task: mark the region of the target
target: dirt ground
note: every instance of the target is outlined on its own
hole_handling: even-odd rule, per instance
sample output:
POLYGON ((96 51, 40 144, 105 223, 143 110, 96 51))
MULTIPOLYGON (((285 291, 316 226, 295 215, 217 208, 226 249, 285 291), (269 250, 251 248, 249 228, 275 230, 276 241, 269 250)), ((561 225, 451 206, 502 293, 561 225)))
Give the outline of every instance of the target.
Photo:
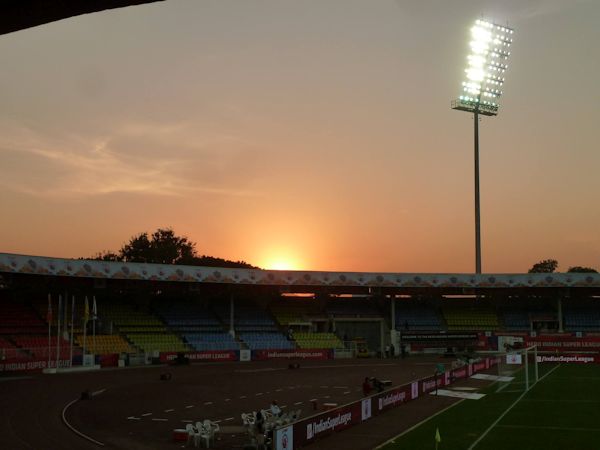
MULTIPOLYGON (((302 409, 302 418, 316 413, 310 400, 316 399, 319 409, 324 402, 343 404, 362 398, 361 384, 364 377, 371 376, 392 381, 392 385, 398 385, 433 374, 436 363, 449 361, 438 357, 395 359, 301 361, 299 369, 288 369, 288 361, 269 361, 238 363, 202 363, 179 367, 158 366, 126 369, 106 369, 96 372, 51 375, 7 376, 0 378, 0 449, 41 449, 56 450, 101 448, 70 430, 62 421, 62 412, 67 404, 80 397, 83 391, 98 392, 90 399, 76 402, 66 410, 66 420, 78 431, 104 444, 104 448, 136 450, 147 449, 173 450, 183 446, 172 441, 172 429, 185 427, 186 422, 210 419, 231 430, 241 425, 241 413, 268 407, 273 399, 284 409, 302 409), (167 381, 159 379, 163 373, 170 373, 171 379, 167 381)), ((362 450, 371 449, 458 400, 446 397, 423 396, 364 423, 322 439, 307 447, 314 450, 335 449, 362 450)), ((243 433, 221 433, 213 448, 224 449, 242 448, 247 440, 243 433)))

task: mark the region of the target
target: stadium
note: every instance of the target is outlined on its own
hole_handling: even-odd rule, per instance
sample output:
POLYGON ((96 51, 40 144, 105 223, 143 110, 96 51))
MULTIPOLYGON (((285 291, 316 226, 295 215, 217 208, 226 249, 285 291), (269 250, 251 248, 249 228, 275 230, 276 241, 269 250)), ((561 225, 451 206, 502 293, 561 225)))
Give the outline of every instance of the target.
POLYGON ((473 2, 453 2, 452 8, 433 8, 425 2, 279 2, 163 2, 159 0, 102 0, 49 2, 21 0, 2 5, 0 50, 7 69, 1 74, 5 108, 0 119, 0 208, 4 212, 0 247, 0 449, 88 450, 105 449, 385 450, 588 450, 600 440, 600 274, 591 267, 572 265, 566 273, 556 272, 558 260, 543 260, 526 273, 512 273, 534 254, 551 251, 593 265, 599 254, 594 212, 594 154, 577 153, 594 146, 598 110, 591 98, 598 58, 590 57, 597 32, 597 6, 589 2, 512 2, 488 2, 488 11, 532 27, 523 37, 527 50, 512 56, 513 28, 479 17, 458 36, 473 2), (465 225, 472 211, 464 206, 467 178, 459 119, 441 115, 437 97, 457 82, 447 69, 455 64, 458 38, 469 41, 461 92, 449 105, 473 118, 475 185, 475 271, 465 261, 465 225), (512 118, 502 128, 486 127, 486 219, 486 263, 498 270, 483 272, 478 128, 498 114, 509 57, 525 67, 514 90, 512 118), (78 257, 115 241, 117 233, 155 225, 167 219, 203 238, 203 250, 246 258, 266 268, 198 253, 193 242, 163 228, 136 236, 117 253, 105 250, 89 258, 78 257), (295 264, 273 253, 283 242, 308 258, 295 264), (177 244, 176 257, 157 257, 156 236, 177 244), (300 266, 369 270, 299 270, 300 266), (563 39, 558 45, 547 45, 551 32, 563 39))
POLYGON ((374 448, 390 440, 386 448, 430 448, 437 430, 447 448, 467 448, 480 436, 486 436, 475 448, 506 448, 506 431, 523 445, 522 429, 531 440, 526 448, 557 448, 554 433, 569 437, 564 442, 586 442, 596 431, 586 410, 596 408, 592 395, 599 360, 600 328, 596 303, 600 292, 599 274, 516 274, 492 275, 353 273, 251 270, 92 261, 0 254, 1 296, 3 401, 9 420, 2 435, 13 448, 174 448, 191 444, 222 448, 255 448, 262 445, 253 420, 259 410, 266 416, 268 448, 374 448), (548 409, 548 402, 561 402, 556 396, 565 396, 560 418, 548 409), (280 417, 269 416, 269 403, 275 399, 284 411, 280 417), (188 434, 185 426, 207 421, 208 428, 188 434), (31 434, 31 422, 42 430, 31 434), (376 380, 365 390, 364 379, 376 380), (565 416, 570 417, 574 426, 565 426, 565 416))

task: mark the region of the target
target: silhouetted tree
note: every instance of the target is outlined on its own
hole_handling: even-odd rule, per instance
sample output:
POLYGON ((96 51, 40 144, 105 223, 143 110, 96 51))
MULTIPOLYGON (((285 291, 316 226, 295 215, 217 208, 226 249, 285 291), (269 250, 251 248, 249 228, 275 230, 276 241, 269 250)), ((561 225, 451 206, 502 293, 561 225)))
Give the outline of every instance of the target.
POLYGON ((104 261, 121 261, 122 259, 120 255, 110 251, 104 251, 98 253, 91 258, 91 259, 104 261))
POLYGON ((596 269, 588 267, 576 266, 569 267, 569 268, 567 272, 574 273, 599 273, 596 269))
POLYGON ((554 259, 546 259, 548 260, 543 260, 535 264, 529 269, 528 273, 551 273, 555 272, 558 266, 558 261, 554 259))
POLYGON ((221 258, 203 255, 203 256, 195 258, 193 265, 212 267, 219 267, 242 268, 258 268, 243 261, 234 261, 226 260, 221 258))
POLYGON ((171 228, 160 228, 150 236, 145 232, 133 236, 117 253, 106 251, 97 254, 92 259, 107 261, 119 261, 149 263, 207 266, 216 267, 249 268, 257 268, 243 261, 231 261, 206 255, 198 256, 196 250, 196 244, 185 237, 177 236, 171 228))

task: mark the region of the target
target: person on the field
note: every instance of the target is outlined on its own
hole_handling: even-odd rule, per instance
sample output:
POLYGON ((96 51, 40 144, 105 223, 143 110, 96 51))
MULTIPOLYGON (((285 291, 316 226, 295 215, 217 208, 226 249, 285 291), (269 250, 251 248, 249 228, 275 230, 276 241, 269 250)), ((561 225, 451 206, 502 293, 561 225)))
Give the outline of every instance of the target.
POLYGON ((264 418, 260 410, 256 412, 255 426, 258 433, 264 433, 264 418))
POLYGON ((363 383, 362 384, 363 395, 366 396, 367 396, 371 393, 372 389, 372 385, 370 380, 369 377, 365 377, 365 379, 363 383))
POLYGON ((270 410, 273 416, 275 417, 279 417, 281 413, 281 409, 280 408, 275 400, 273 400, 272 404, 271 402, 270 410))

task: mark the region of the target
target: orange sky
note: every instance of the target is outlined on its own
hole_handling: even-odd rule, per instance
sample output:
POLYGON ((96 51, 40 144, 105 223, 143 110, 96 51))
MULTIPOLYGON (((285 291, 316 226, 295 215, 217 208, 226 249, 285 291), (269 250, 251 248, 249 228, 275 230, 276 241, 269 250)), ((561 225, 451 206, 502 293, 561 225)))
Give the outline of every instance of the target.
POLYGON ((117 250, 132 234, 169 226, 196 242, 200 253, 253 263, 265 267, 359 271, 468 272, 473 270, 472 116, 450 110, 450 100, 459 95, 466 59, 469 23, 481 13, 491 20, 506 21, 517 30, 500 115, 481 121, 481 146, 483 267, 486 272, 523 272, 541 258, 557 258, 563 271, 573 264, 600 267, 599 138, 600 2, 579 0, 452 1, 386 1, 335 0, 306 2, 269 1, 166 2, 77 17, 0 37, 2 107, 0 111, 0 251, 64 257, 89 256, 103 249, 117 250))

